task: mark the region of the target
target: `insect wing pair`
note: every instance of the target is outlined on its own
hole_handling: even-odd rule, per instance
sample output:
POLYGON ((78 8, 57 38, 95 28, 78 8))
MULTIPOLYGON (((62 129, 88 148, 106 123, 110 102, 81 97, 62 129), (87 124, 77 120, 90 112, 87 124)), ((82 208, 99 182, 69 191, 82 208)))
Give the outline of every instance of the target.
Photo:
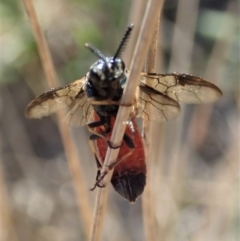
MULTIPOLYGON (((140 91, 139 102, 138 117, 143 117, 150 121, 169 121, 174 119, 180 114, 180 107, 179 102, 197 104, 215 102, 222 94, 221 90, 215 85, 199 77, 186 74, 173 73, 171 74, 142 73, 140 78, 139 87, 140 91), (151 116, 147 111, 151 105, 151 116)), ((60 109, 68 109, 64 122, 72 126, 85 126, 94 110, 85 93, 86 77, 83 78, 75 81, 63 87, 53 88, 45 92, 30 102, 26 109, 26 116, 29 118, 40 118, 51 115, 60 109)))

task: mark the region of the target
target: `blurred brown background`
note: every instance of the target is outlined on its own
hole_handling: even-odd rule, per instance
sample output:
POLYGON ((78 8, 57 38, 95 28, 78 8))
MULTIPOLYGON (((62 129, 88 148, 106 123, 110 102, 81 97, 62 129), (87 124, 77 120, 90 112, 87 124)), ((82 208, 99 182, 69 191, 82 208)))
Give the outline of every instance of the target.
MULTIPOLYGON (((181 115, 177 120, 167 123, 153 123, 152 149, 153 163, 152 173, 153 203, 157 240, 170 241, 201 240, 238 241, 239 237, 240 210, 239 205, 239 78, 240 73, 239 48, 239 2, 235 0, 195 0, 189 1, 165 0, 161 21, 158 65, 157 72, 186 72, 206 78, 220 87, 223 92, 223 97, 213 105, 183 106, 181 115)), ((0 183, 1 196, 0 207, 0 240, 7 240, 8 227, 13 228, 16 241, 67 241, 84 240, 82 225, 84 221, 79 216, 77 201, 55 117, 33 120, 26 119, 24 115, 25 108, 29 101, 47 89, 45 78, 29 22, 22 1, 9 0, 0 3, 1 22, 0 57, 1 62, 0 91, 0 158, 1 162, 0 183)), ((69 83, 84 76, 96 58, 83 46, 87 42, 91 43, 107 55, 111 56, 115 51, 128 24, 132 22, 137 11, 137 0, 133 1, 102 0, 96 1, 68 0, 39 0, 34 2, 42 28, 47 39, 57 73, 62 85, 69 83)), ((141 215, 141 198, 132 206, 115 193, 111 186, 102 240, 145 240, 141 215)), ((75 139, 88 189, 93 186, 96 173, 96 165, 87 142, 88 134, 86 128, 73 129, 75 139)), ((88 191, 88 195, 90 206, 94 205, 95 192, 88 191)), ((137 29, 139 23, 134 22, 137 29)))

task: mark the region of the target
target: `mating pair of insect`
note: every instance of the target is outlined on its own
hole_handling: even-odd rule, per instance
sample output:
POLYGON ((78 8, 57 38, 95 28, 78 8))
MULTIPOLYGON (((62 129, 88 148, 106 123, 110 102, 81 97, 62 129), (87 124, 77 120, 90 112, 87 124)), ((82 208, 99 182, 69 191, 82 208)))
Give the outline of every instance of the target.
MULTIPOLYGON (((91 133, 89 138, 90 142, 90 146, 95 156, 97 164, 99 170, 97 175, 95 187, 102 187, 100 183, 103 177, 100 172, 106 153, 108 146, 111 147, 110 138, 128 74, 121 56, 128 39, 133 28, 131 24, 126 31, 114 57, 107 57, 94 47, 87 44, 85 45, 100 59, 92 65, 86 76, 66 86, 48 90, 41 95, 30 102, 26 109, 26 116, 30 118, 39 118, 50 115, 61 108, 66 107, 68 110, 65 120, 69 125, 78 126, 86 125, 91 133)), ((199 77, 186 74, 173 73, 169 74, 142 73, 139 82, 139 96, 138 105, 133 108, 131 119, 127 125, 118 157, 115 163, 113 175, 111 181, 114 188, 119 194, 130 202, 134 202, 143 192, 146 182, 146 172, 145 155, 141 135, 136 123, 135 117, 143 117, 150 121, 168 121, 173 119, 178 116, 180 109, 179 102, 196 104, 203 103, 212 102, 218 99, 222 94, 221 90, 213 84, 199 77), (151 106, 151 114, 149 111, 151 106)))

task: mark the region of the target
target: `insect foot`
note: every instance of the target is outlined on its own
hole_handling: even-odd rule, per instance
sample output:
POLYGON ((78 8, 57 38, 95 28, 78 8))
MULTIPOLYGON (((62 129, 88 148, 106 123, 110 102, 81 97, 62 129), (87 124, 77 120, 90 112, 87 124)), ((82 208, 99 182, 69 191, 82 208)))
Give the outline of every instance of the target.
POLYGON ((104 178, 107 174, 108 172, 108 170, 104 171, 102 174, 98 174, 96 180, 94 187, 90 189, 91 191, 95 190, 96 187, 103 188, 105 188, 105 184, 100 184, 100 183, 104 178))

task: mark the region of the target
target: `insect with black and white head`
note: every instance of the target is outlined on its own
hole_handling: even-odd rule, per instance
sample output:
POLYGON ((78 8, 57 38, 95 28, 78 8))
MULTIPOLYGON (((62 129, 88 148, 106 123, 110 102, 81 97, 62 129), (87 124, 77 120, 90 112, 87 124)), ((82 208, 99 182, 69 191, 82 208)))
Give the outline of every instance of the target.
MULTIPOLYGON (((128 39, 134 26, 130 24, 120 44, 116 53, 113 57, 105 57, 100 51, 88 44, 85 45, 100 59, 92 65, 86 76, 63 87, 50 89, 29 103, 26 109, 26 116, 30 118, 41 118, 49 115, 61 108, 67 108, 68 111, 66 115, 65 122, 70 125, 77 126, 81 126, 86 125, 92 134, 90 136, 90 146, 95 156, 98 168, 100 169, 104 160, 108 146, 111 146, 110 139, 112 130, 118 110, 128 74, 121 56, 128 39)), ((168 121, 177 117, 180 112, 180 107, 179 102, 196 104, 212 102, 218 99, 222 94, 221 90, 215 85, 199 77, 187 74, 172 73, 170 74, 142 73, 139 82, 139 95, 138 104, 132 111, 130 123, 126 128, 119 154, 114 166, 114 170, 111 182, 116 191, 130 202, 134 202, 143 192, 146 182, 146 171, 145 156, 142 138, 134 117, 143 117, 150 121, 168 121), (151 113, 148 109, 151 105, 151 113)), ((100 182, 103 178, 98 170, 97 180, 95 186, 101 187, 100 182)))

